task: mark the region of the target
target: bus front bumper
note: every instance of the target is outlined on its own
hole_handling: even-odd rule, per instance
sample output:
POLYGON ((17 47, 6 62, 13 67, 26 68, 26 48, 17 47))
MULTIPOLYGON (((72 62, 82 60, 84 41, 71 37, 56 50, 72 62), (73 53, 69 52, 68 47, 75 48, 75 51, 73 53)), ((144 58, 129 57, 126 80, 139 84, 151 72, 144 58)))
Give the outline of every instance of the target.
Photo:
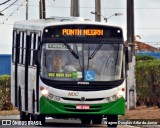
POLYGON ((90 109, 88 110, 77 110, 76 108, 76 104, 72 104, 68 103, 69 104, 63 103, 61 103, 53 101, 45 97, 41 97, 40 100, 40 114, 44 114, 48 115, 53 114, 92 114, 111 115, 109 114, 114 115, 124 115, 125 113, 125 99, 123 98, 121 98, 115 101, 109 103, 101 104, 90 104, 90 109))

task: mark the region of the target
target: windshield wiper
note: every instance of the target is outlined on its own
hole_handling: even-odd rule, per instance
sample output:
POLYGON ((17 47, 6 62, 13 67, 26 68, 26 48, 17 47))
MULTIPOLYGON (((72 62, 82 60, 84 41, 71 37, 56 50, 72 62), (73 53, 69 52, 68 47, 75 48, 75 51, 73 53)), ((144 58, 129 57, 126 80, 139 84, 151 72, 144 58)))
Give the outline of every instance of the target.
POLYGON ((92 59, 101 47, 104 43, 104 41, 102 41, 96 48, 93 52, 89 57, 89 59, 92 59))
POLYGON ((72 54, 76 59, 79 59, 79 57, 74 51, 68 44, 65 40, 62 40, 62 42, 66 47, 72 54))

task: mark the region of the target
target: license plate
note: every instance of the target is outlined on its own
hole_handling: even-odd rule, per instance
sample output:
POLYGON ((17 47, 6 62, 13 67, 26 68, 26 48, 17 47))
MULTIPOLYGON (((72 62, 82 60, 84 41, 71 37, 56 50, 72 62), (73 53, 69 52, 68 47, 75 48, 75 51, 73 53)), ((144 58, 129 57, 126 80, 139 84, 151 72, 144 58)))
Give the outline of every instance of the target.
POLYGON ((76 109, 81 110, 89 110, 90 109, 90 105, 76 105, 76 109))

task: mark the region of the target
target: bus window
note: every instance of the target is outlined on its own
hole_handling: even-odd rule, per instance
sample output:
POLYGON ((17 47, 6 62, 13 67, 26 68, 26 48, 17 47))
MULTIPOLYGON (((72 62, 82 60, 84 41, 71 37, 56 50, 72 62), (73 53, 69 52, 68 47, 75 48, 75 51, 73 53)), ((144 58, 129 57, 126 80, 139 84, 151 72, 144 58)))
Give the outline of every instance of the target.
MULTIPOLYGON (((34 48, 36 51, 38 48, 39 39, 39 35, 36 33, 34 37, 34 43, 35 41, 34 48)), ((36 61, 38 60, 34 60, 35 58, 35 52, 33 52, 33 61, 34 66, 36 66, 35 61, 36 61)))
POLYGON ((19 53, 19 64, 22 64, 23 60, 22 57, 23 59, 23 53, 22 55, 23 49, 23 32, 20 32, 20 40, 19 53))
POLYGON ((120 46, 116 44, 103 44, 97 51, 93 57, 94 58, 89 58, 95 51, 99 44, 92 45, 90 44, 86 44, 85 47, 86 48, 84 53, 86 54, 85 58, 85 62, 88 62, 86 63, 84 68, 88 71, 89 70, 93 71, 95 74, 95 81, 108 81, 113 80, 120 79, 121 73, 120 68, 121 66, 119 65, 123 62, 121 62, 122 58, 121 60, 122 49, 122 46, 120 46))
POLYGON ((32 67, 33 63, 33 56, 34 44, 34 33, 31 33, 31 36, 30 34, 31 38, 30 51, 30 64, 32 67))
MULTIPOLYGON (((42 61, 42 67, 43 67, 41 75, 46 77, 50 79, 59 80, 78 80, 82 78, 81 66, 80 65, 79 60, 75 58, 69 50, 61 43, 49 44, 50 43, 43 45, 42 56, 43 56, 42 61)), ((72 44, 68 44, 74 49, 77 47, 72 44)), ((77 51, 76 52, 77 54, 77 51)))
POLYGON ((16 44, 17 32, 15 31, 13 31, 13 39, 12 52, 12 62, 15 63, 16 51, 16 44))
POLYGON ((66 73, 70 73, 70 77, 74 75, 72 73, 76 72, 78 75, 79 71, 81 75, 76 77, 78 79, 72 79, 75 80, 79 80, 78 78, 82 78, 82 70, 83 68, 85 73, 86 72, 91 71, 94 75, 96 77, 91 80, 94 81, 109 81, 121 79, 122 52, 123 46, 120 44, 103 43, 100 48, 100 43, 95 44, 97 43, 83 44, 85 45, 79 44, 69 44, 72 49, 77 54, 78 54, 79 59, 78 59, 67 49, 65 47, 62 43, 56 43, 52 44, 48 43, 43 46, 42 59, 42 76, 48 77, 49 79, 53 79, 57 80, 61 79, 66 80, 65 75, 66 73), (63 76, 56 76, 57 73, 59 73, 63 76), (84 48, 84 53, 83 50, 82 45, 84 48), (58 65, 57 67, 54 65, 58 65), (93 57, 89 57, 92 56, 93 54, 93 57), (99 47, 99 49, 96 48, 99 47))
POLYGON ((26 32, 24 32, 23 45, 23 64, 25 64, 26 54, 26 32))
POLYGON ((31 33, 31 38, 30 51, 30 65, 33 66, 34 66, 35 63, 33 62, 35 61, 34 58, 34 49, 35 51, 38 47, 38 34, 36 33, 31 33))

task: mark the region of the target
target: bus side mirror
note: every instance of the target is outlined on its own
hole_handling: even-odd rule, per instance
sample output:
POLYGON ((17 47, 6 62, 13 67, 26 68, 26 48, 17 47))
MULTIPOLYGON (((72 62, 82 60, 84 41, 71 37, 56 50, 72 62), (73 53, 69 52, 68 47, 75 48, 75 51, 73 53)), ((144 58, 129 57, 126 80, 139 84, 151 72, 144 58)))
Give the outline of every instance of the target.
POLYGON ((126 56, 126 62, 127 64, 132 62, 132 51, 130 47, 126 47, 125 50, 126 54, 125 52, 126 56))

